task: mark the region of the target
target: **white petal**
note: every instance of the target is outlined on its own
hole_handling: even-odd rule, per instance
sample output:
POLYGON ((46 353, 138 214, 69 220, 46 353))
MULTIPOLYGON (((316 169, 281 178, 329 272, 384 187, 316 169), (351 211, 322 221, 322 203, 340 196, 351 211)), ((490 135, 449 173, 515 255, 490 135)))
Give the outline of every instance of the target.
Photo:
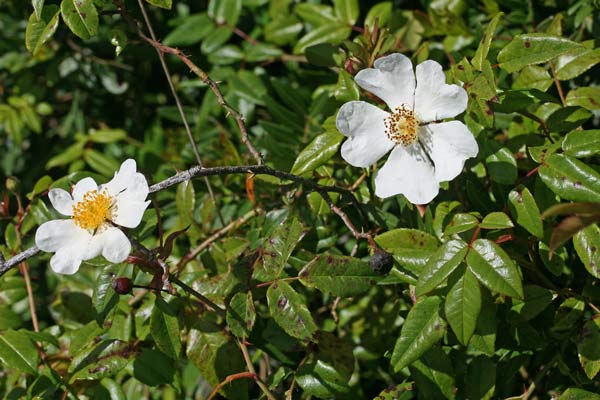
POLYGON ((98 189, 98 186, 92 177, 88 177, 78 181, 73 190, 73 198, 75 203, 80 202, 85 194, 89 191, 98 189))
POLYGON ((112 220, 115 224, 129 228, 134 228, 139 225, 143 216, 144 212, 150 203, 150 201, 142 202, 144 201, 139 201, 123 199, 118 197, 116 206, 117 208, 112 220))
POLYGON ((398 53, 396 53, 377 59, 374 64, 374 68, 362 69, 355 77, 355 81, 359 86, 381 98, 388 106, 392 110, 401 105, 406 104, 412 107, 414 103, 415 79, 412 63, 408 57, 398 53))
POLYGON ((103 245, 102 255, 109 261, 113 263, 119 263, 125 260, 131 251, 131 245, 128 238, 125 235, 120 229, 114 227, 110 227, 100 234, 103 245))
POLYGON ((440 64, 432 60, 428 60, 416 66, 416 72, 417 84, 415 94, 415 102, 414 109, 420 122, 428 122, 435 121, 455 116, 465 111, 467 104, 467 93, 462 87, 455 85, 449 85, 445 83, 445 76, 440 64))
POLYGON ((69 247, 72 243, 77 242, 82 238, 85 238, 91 236, 86 230, 82 229, 75 225, 72 219, 66 219, 64 220, 55 220, 49 221, 41 225, 37 230, 35 236, 35 242, 38 248, 46 252, 54 252, 62 248, 69 247))
POLYGON ((104 245, 104 241, 100 233, 95 235, 90 235, 88 239, 85 242, 81 244, 82 248, 81 256, 82 260, 88 260, 92 259, 101 255, 103 250, 104 245))
POLYGON ((437 182, 449 181, 455 178, 462 170, 466 159, 477 156, 478 150, 478 146, 474 137, 467 127, 461 122, 457 121, 451 121, 442 123, 427 125, 421 128, 419 138, 435 164, 435 174, 437 182))
POLYGON ((114 196, 126 189, 130 184, 133 180, 136 174, 136 164, 135 160, 131 159, 126 159, 121 165, 119 170, 115 174, 112 180, 104 185, 103 184, 101 189, 107 189, 109 193, 114 196))
POLYGON ((338 112, 336 119, 336 125, 338 130, 348 138, 343 144, 341 150, 341 155, 349 164, 359 167, 367 167, 375 163, 393 147, 395 143, 387 138, 385 131, 384 119, 390 114, 368 103, 360 101, 351 101, 343 105, 338 112))
POLYGON ((57 273, 69 275, 74 274, 78 270, 82 260, 79 254, 69 247, 65 247, 60 249, 50 260, 50 265, 53 271, 57 273))
POLYGON ((127 199, 129 201, 138 201, 143 202, 146 198, 148 196, 149 190, 148 184, 145 177, 140 173, 135 173, 130 179, 125 189, 124 189, 116 195, 118 199, 119 198, 127 199))
POLYGON ((80 230, 84 232, 76 237, 71 238, 66 246, 59 248, 55 255, 50 259, 50 266, 55 272, 63 274, 73 274, 78 270, 82 260, 87 259, 85 256, 89 251, 89 244, 93 237, 86 231, 80 230))
POLYGON ((62 189, 58 188, 56 189, 51 189, 48 194, 50 201, 55 209, 60 213, 67 216, 73 216, 73 207, 74 203, 73 199, 69 193, 62 189))
POLYGON ((394 148, 385 164, 378 172, 375 178, 375 192, 377 196, 384 198, 399 194, 403 194, 412 204, 425 204, 430 202, 438 193, 439 189, 439 185, 435 177, 434 168, 421 146, 418 143, 405 148, 399 145, 394 148))

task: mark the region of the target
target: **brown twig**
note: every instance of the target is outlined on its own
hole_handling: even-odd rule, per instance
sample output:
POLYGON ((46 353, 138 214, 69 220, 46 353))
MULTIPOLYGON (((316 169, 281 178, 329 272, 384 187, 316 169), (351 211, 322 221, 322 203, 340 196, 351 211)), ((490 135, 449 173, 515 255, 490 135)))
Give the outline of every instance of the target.
POLYGON ((191 61, 183 52, 178 49, 164 45, 153 38, 149 38, 140 32, 140 36, 160 52, 175 55, 189 67, 191 71, 201 79, 204 83, 208 85, 215 95, 217 99, 218 104, 226 110, 227 114, 233 116, 237 124, 241 135, 241 139, 259 165, 263 165, 263 160, 261 155, 253 146, 249 139, 243 116, 236 110, 227 103, 216 82, 211 79, 208 74, 191 61))
POLYGON ((200 176, 243 173, 265 174, 292 181, 320 194, 333 212, 339 216, 356 239, 370 239, 371 235, 367 232, 359 231, 350 220, 349 216, 336 205, 331 198, 329 192, 337 193, 348 196, 355 207, 360 208, 360 205, 352 193, 346 189, 335 186, 326 186, 315 183, 313 180, 307 179, 297 175, 273 169, 265 165, 250 165, 248 166, 230 166, 209 168, 193 167, 185 171, 180 172, 169 178, 150 187, 150 193, 155 192, 184 181, 200 176))
MULTIPOLYGON (((349 216, 334 203, 329 193, 337 193, 347 196, 355 207, 359 208, 360 205, 352 193, 342 187, 321 185, 310 179, 304 178, 300 176, 277 170, 265 165, 249 165, 247 166, 231 166, 208 168, 204 168, 196 166, 184 171, 179 172, 172 176, 149 187, 149 192, 153 193, 194 178, 216 175, 241 174, 249 173, 270 175, 299 184, 311 191, 318 192, 325 200, 334 213, 338 215, 356 239, 367 239, 372 244, 372 238, 370 232, 359 231, 350 220, 349 216)), ((1 276, 16 265, 40 252, 40 250, 35 245, 5 261, 0 259, 0 276, 1 276)))
POLYGON ((242 340, 238 340, 238 343, 249 372, 255 376, 255 380, 265 395, 269 400, 276 400, 276 397, 272 394, 267 386, 260 378, 256 373, 254 366, 250 357, 246 344, 242 340))
POLYGON ((259 42, 255 39, 240 29, 236 27, 232 27, 232 32, 244 40, 253 45, 257 45, 259 42))
POLYGON ((551 63, 550 67, 554 83, 557 89, 558 94, 562 104, 564 108, 565 106, 566 108, 567 104, 561 84, 559 79, 557 78, 555 70, 554 65, 551 63))
POLYGON ((28 295, 28 301, 34 332, 39 332, 39 327, 35 305, 34 297, 29 272, 29 266, 23 261, 20 265, 20 270, 23 275, 26 287, 27 297, 28 295))
POLYGON ((241 373, 236 373, 228 376, 221 382, 216 385, 213 390, 208 397, 207 400, 212 400, 224 386, 234 381, 235 380, 244 378, 251 379, 257 381, 259 376, 251 372, 239 372, 241 373))
POLYGON ((260 283, 255 285, 255 288, 259 288, 272 285, 273 284, 277 282, 284 281, 292 281, 300 279, 300 276, 296 276, 294 277, 282 278, 271 281, 265 282, 260 283))
MULTIPOLYGON (((172 80, 171 75, 165 60, 163 52, 159 48, 155 47, 158 56, 164 73, 184 126, 185 130, 194 153, 194 155, 198 165, 203 166, 203 163, 196 143, 194 139, 182 105, 172 80)), ((143 4, 142 0, 138 0, 138 4, 143 16, 147 28, 153 41, 156 41, 156 36, 143 4)), ((208 178, 204 179, 211 200, 216 204, 215 196, 208 178)), ((222 225, 226 225, 219 208, 217 207, 216 209, 218 217, 222 225)), ((148 39, 139 28, 138 32, 141 37, 148 39)))

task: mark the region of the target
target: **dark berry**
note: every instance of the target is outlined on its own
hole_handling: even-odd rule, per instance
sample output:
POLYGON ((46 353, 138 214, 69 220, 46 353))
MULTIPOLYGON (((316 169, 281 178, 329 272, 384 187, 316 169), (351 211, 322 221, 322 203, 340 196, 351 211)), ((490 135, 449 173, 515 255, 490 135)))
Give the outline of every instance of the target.
POLYGON ((130 279, 126 277, 120 277, 115 279, 114 279, 112 283, 112 287, 116 293, 121 294, 130 294, 133 286, 131 279, 130 279))
POLYGON ((393 266, 393 257, 391 254, 379 249, 373 254, 370 260, 369 264, 372 270, 376 273, 381 275, 386 274, 390 271, 393 266))

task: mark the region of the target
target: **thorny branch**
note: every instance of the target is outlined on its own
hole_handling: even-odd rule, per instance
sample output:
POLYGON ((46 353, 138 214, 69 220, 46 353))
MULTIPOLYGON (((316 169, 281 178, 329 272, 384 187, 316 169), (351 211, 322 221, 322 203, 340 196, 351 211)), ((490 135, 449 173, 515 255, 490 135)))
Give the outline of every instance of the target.
MULTIPOLYGON (((190 180, 194 178, 218 175, 241 174, 253 173, 258 175, 263 174, 277 177, 281 179, 291 181, 304 187, 308 190, 316 192, 320 194, 334 213, 338 215, 356 239, 367 239, 371 245, 372 241, 370 232, 359 231, 354 225, 347 214, 333 202, 329 193, 338 193, 344 196, 348 197, 354 207, 360 208, 360 204, 351 192, 344 188, 333 186, 320 185, 313 180, 282 171, 277 170, 265 165, 249 165, 247 166, 229 166, 209 168, 204 168, 199 166, 195 166, 187 170, 179 172, 168 178, 149 187, 149 192, 152 193, 160 191, 182 182, 190 180)), ((13 267, 23 261, 37 254, 40 250, 35 245, 7 260, 0 256, 0 277, 13 267)))
MULTIPOLYGON (((140 29, 136 21, 126 13, 122 0, 113 0, 123 18, 136 30, 139 37, 154 47, 159 54, 161 59, 161 63, 164 63, 163 53, 172 54, 176 56, 188 66, 192 72, 200 78, 211 90, 215 94, 218 104, 227 111, 227 116, 232 115, 236 121, 241 135, 241 139, 248 149, 258 164, 263 164, 263 160, 261 155, 254 147, 249 139, 243 116, 226 101, 217 83, 210 78, 208 74, 190 60, 183 52, 178 49, 164 45, 157 40, 151 29, 147 15, 144 16, 147 25, 151 34, 151 37, 146 36, 140 29)), ((139 1, 142 6, 141 10, 145 14, 143 3, 139 1)))
POLYGON ((212 90, 216 97, 218 104, 226 110, 227 114, 233 116, 237 124, 241 135, 241 139, 259 165, 263 165, 263 160, 261 155, 255 148, 249 139, 243 116, 236 110, 228 104, 219 88, 218 84, 209 77, 208 74, 191 61, 183 52, 178 49, 164 45, 157 41, 144 35, 143 33, 139 32, 140 36, 159 51, 165 53, 172 54, 176 56, 188 66, 192 72, 196 75, 212 90))
MULTIPOLYGON (((193 151, 197 164, 203 167, 203 164, 197 145, 191 131, 187 118, 171 77, 169 69, 164 58, 164 53, 157 48, 155 48, 171 92, 184 125, 185 130, 193 151)), ((148 30, 152 39, 156 41, 156 38, 153 27, 147 14, 142 0, 138 0, 138 4, 148 30)), ((204 179, 210 197, 214 204, 216 202, 214 192, 208 178, 204 179)), ((217 215, 222 225, 225 225, 224 220, 219 209, 217 209, 217 215)), ((144 35, 139 28, 138 31, 142 37, 144 35)))

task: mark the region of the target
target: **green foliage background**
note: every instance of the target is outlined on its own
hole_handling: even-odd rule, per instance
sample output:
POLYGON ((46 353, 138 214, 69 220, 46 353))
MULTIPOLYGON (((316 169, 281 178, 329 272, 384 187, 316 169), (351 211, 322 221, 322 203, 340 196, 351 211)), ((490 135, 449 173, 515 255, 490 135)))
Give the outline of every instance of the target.
MULTIPOLYGON (((172 294, 136 288, 132 295, 118 295, 111 286, 116 277, 129 277, 139 286, 150 286, 154 274, 138 262, 110 266, 103 258, 86 262, 75 276, 58 276, 48 268, 48 254, 33 257, 0 277, 0 390, 5 398, 165 398, 207 398, 216 384, 253 367, 275 398, 459 399, 524 398, 599 399, 600 343, 600 228, 600 89, 599 4, 590 0, 483 1, 437 0, 375 2, 354 0, 296 2, 289 0, 148 0, 143 3, 158 38, 165 45, 178 48, 217 82, 228 104, 243 115, 249 137, 270 167, 319 183, 349 189, 361 206, 334 192, 330 196, 360 231, 372 233, 374 242, 356 238, 320 195, 307 186, 265 174, 253 176, 225 174, 208 178, 216 197, 210 198, 205 181, 200 178, 156 193, 140 227, 127 233, 151 249, 159 248, 168 236, 187 227, 177 238, 166 261, 181 283, 172 294), (373 195, 374 170, 349 167, 338 154, 343 137, 335 128, 335 114, 342 103, 361 98, 377 104, 377 99, 359 89, 352 76, 379 56, 400 51, 418 63, 431 58, 443 64, 449 83, 463 84, 469 95, 469 107, 461 118, 477 138, 481 153, 421 211, 400 196, 382 200, 373 195), (189 293, 186 284, 227 311, 222 316, 189 293), (252 360, 244 360, 242 349, 247 345, 252 360), (393 255, 391 268, 381 250, 393 255)), ((31 246, 36 227, 57 216, 45 196, 50 187, 68 188, 84 176, 107 182, 124 159, 133 158, 152 184, 197 164, 155 49, 137 34, 147 31, 138 1, 81 0, 0 1, 0 169, 5 178, 0 193, 0 226, 4 234, 0 248, 6 259, 31 246)), ((165 58, 206 168, 254 164, 234 119, 220 106, 212 90, 178 58, 167 54, 165 58)), ((248 376, 226 382, 218 395, 233 399, 260 398, 265 392, 248 376)))

